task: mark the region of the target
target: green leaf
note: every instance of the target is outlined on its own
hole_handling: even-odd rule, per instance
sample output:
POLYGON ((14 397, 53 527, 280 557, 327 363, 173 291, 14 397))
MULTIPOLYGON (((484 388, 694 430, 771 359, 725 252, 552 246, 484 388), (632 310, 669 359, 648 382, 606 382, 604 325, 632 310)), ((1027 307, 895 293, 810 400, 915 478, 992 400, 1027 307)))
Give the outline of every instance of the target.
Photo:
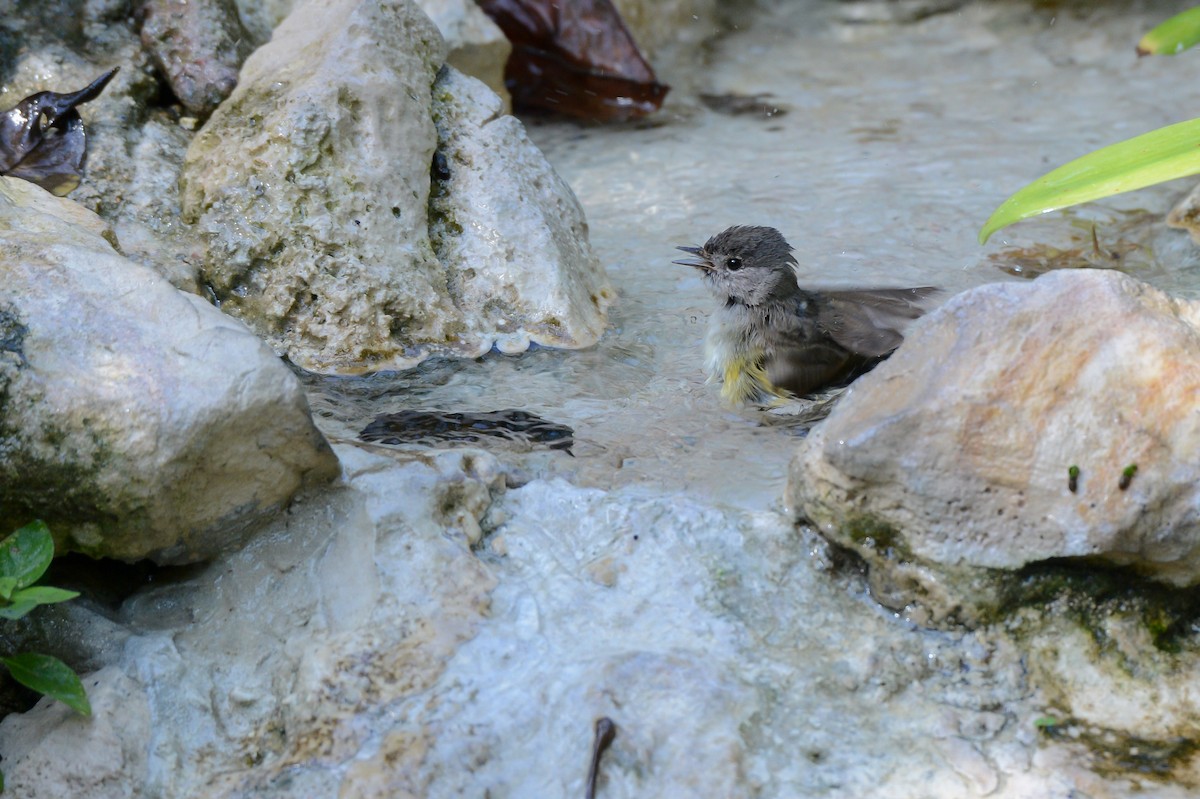
POLYGON ((26 615, 33 609, 38 606, 38 602, 31 600, 25 600, 12 603, 6 606, 0 607, 0 618, 14 620, 22 618, 26 615))
POLYGON ((0 658, 18 682, 40 693, 58 700, 85 716, 91 716, 91 707, 80 679, 72 669, 60 660, 48 655, 33 653, 23 653, 12 657, 0 658))
POLYGON ((20 581, 14 577, 6 577, 0 577, 0 598, 7 600, 11 598, 13 591, 17 589, 20 581))
POLYGON ((997 208, 980 231, 979 238, 981 245, 996 231, 1017 221, 1039 214, 1103 198, 1174 179, 1200 173, 1200 118, 1162 128, 1090 153, 1050 172, 1016 192, 997 208))
POLYGON ((29 586, 40 578, 53 559, 54 546, 52 537, 46 525, 40 521, 35 521, 18 529, 0 542, 0 577, 15 577, 17 589, 29 586))
POLYGON ((48 586, 34 586, 16 591, 11 598, 14 603, 24 601, 31 601, 39 605, 63 602, 78 597, 79 592, 48 586))
POLYGON ((1176 55, 1200 42, 1200 7, 1195 7, 1170 18, 1144 35, 1137 45, 1138 56, 1153 55, 1176 55))

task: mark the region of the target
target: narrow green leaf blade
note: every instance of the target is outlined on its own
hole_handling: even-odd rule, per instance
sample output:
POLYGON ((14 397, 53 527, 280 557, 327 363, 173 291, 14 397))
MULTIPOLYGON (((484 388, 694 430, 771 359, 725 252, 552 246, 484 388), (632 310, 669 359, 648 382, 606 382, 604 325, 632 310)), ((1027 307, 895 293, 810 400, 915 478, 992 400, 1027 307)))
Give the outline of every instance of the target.
POLYGON ((29 600, 24 600, 13 602, 0 608, 0 618, 14 620, 22 618, 39 605, 37 602, 29 600))
POLYGON ((12 602, 31 601, 39 605, 63 602, 78 597, 79 592, 48 586, 33 586, 16 591, 12 596, 12 602))
POLYGON ((72 669, 60 660, 51 656, 35 653, 23 653, 12 657, 0 658, 18 682, 40 693, 58 700, 85 716, 91 716, 91 707, 80 679, 72 669))
POLYGON ((1195 7, 1170 18, 1145 34, 1137 45, 1138 56, 1151 55, 1176 55, 1200 42, 1200 7, 1195 7))
POLYGON ((1162 128, 1109 146, 1083 156, 1050 172, 1016 192, 997 208, 980 231, 979 238, 981 245, 996 231, 1017 221, 1039 214, 1107 197, 1174 179, 1200 173, 1200 119, 1194 119, 1162 128))
POLYGON ((30 585, 40 578, 53 559, 54 546, 52 537, 46 525, 40 521, 35 521, 18 529, 0 542, 0 576, 16 578, 17 582, 16 588, 21 588, 30 585))

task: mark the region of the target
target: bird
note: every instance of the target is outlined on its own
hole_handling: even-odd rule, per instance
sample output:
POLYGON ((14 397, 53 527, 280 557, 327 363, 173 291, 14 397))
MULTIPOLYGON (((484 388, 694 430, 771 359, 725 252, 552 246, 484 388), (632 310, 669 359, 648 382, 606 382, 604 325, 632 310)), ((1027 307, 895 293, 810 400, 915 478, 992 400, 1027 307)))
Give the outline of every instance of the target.
POLYGON ((845 386, 891 354, 903 340, 905 327, 926 312, 930 298, 941 291, 935 287, 817 290, 800 287, 792 247, 774 227, 738 225, 711 236, 703 246, 680 246, 676 248, 695 257, 672 262, 698 269, 719 305, 711 316, 705 343, 706 367, 710 380, 722 382, 721 397, 728 405, 779 408, 831 388, 845 386))

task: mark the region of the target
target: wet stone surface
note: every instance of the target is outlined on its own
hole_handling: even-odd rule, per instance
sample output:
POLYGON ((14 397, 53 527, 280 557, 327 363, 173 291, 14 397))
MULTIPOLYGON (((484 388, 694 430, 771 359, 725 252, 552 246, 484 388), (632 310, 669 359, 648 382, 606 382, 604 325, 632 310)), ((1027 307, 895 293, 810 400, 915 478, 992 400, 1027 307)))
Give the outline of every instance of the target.
MULTIPOLYGON (((598 797, 707 796, 844 799, 1192 797, 1199 782, 1186 707, 1192 688, 1191 606, 1139 604, 1118 579, 1107 603, 1078 601, 1060 574, 1022 574, 1043 593, 976 630, 932 628, 916 607, 887 608, 859 562, 778 509, 799 430, 721 409, 716 386, 703 384, 702 343, 711 298, 695 274, 670 264, 675 248, 732 224, 775 225, 797 246, 802 286, 943 285, 948 293, 1012 277, 996 264, 1007 250, 1088 252, 1123 249, 1121 238, 1146 243, 1121 264, 1137 277, 1175 293, 1200 297, 1200 262, 1182 230, 1132 235, 1119 227, 1131 212, 1161 217, 1186 187, 1167 186, 1010 228, 983 249, 974 240, 979 225, 1006 195, 1047 169, 1103 144, 1178 120, 1200 92, 1178 60, 1133 59, 1137 34, 1189 4, 975 2, 939 15, 950 3, 776 2, 739 7, 729 32, 658 70, 673 88, 661 112, 644 123, 597 129, 559 122, 532 123, 530 135, 581 200, 594 247, 618 294, 603 337, 593 349, 431 360, 412 370, 352 378, 303 377, 312 407, 344 466, 342 484, 296 505, 252 544, 198 572, 163 580, 107 611, 130 635, 110 665, 88 678, 101 724, 83 725, 51 705, 0 723, 7 784, 17 795, 211 797, 577 796, 584 793, 597 718, 610 717, 620 730, 598 769, 598 797), (382 413, 515 408, 573 430, 573 458, 538 446, 519 451, 366 444, 358 435, 382 413), (722 113, 699 96, 764 98, 787 114, 722 113), (846 22, 884 18, 889 10, 921 18, 910 24, 846 22)), ((708 20, 678 35, 702 39, 715 31, 708 20)), ((1139 492, 1148 470, 1134 476, 1125 498, 1139 492)), ((1073 268, 1074 257, 1048 259, 1049 266, 1073 268)), ((1053 478, 1069 494, 1065 470, 1053 478)))

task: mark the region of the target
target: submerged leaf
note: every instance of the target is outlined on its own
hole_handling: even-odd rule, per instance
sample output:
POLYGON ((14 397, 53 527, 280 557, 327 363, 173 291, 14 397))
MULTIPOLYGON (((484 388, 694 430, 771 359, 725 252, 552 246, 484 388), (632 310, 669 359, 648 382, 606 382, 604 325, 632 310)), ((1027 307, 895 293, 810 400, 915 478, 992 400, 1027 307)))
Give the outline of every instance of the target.
POLYGON ((479 446, 502 442, 510 446, 526 450, 542 447, 553 450, 561 450, 573 455, 574 431, 570 427, 544 419, 530 412, 514 409, 487 412, 455 412, 408 410, 378 416, 358 434, 363 441, 392 445, 412 444, 435 447, 451 444, 464 444, 479 446))
POLYGON ((1140 210, 1110 211, 1115 217, 1100 225, 1093 221, 1077 218, 1070 220, 1070 242, 1061 246, 1036 241, 1028 246, 1007 247, 987 255, 986 261, 1010 275, 1032 279, 1053 270, 1073 268, 1095 268, 1112 269, 1137 276, 1154 267, 1152 236, 1161 228, 1161 214, 1140 210))
POLYGON ((76 107, 97 97, 120 68, 111 70, 80 91, 68 94, 41 92, 31 95, 0 115, 0 174, 21 178, 37 184, 59 196, 67 194, 79 184, 86 156, 86 136, 82 120, 76 107))
POLYGON ((1200 7, 1194 7, 1170 18, 1145 34, 1139 42, 1136 49, 1139 56, 1152 55, 1176 55, 1200 42, 1200 7))
POLYGON ((1161 128, 1087 154, 1050 172, 1016 192, 996 209, 980 231, 979 239, 982 244, 996 231, 1017 221, 1039 214, 1107 197, 1174 179, 1200 173, 1200 118, 1161 128))
POLYGON ((68 666, 60 660, 52 656, 34 653, 23 653, 12 657, 0 658, 7 667, 14 678, 23 685, 45 695, 62 702, 84 716, 91 716, 91 707, 84 688, 77 674, 68 666))
POLYGON ((477 0, 480 7, 494 20, 514 47, 506 67, 505 80, 516 106, 552 111, 595 121, 627 120, 647 115, 660 107, 669 87, 659 83, 610 0, 576 0, 567 4, 558 0, 477 0))

